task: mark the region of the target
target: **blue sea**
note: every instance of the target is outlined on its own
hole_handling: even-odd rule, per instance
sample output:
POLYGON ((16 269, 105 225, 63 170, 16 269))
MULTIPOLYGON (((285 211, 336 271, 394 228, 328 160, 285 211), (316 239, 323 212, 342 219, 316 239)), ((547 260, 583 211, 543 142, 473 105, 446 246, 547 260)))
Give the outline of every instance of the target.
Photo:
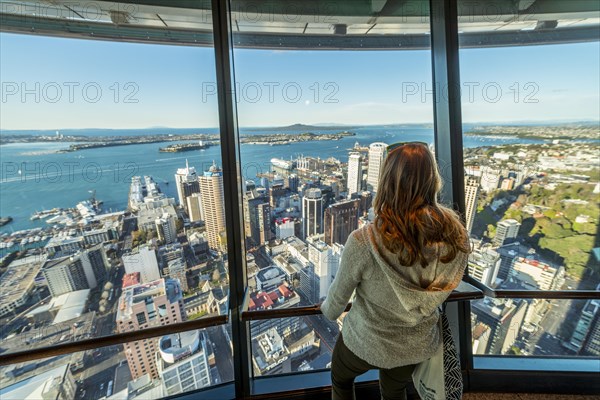
MULTIPOLYGON (((13 222, 0 228, 0 232, 10 232, 31 228, 48 226, 44 220, 31 221, 30 217, 34 212, 57 207, 74 207, 78 202, 90 198, 90 192, 95 190, 97 198, 103 200, 103 212, 123 210, 127 207, 129 185, 133 175, 152 175, 169 197, 177 197, 174 176, 177 169, 185 166, 186 160, 199 171, 207 169, 214 161, 221 165, 220 146, 214 146, 204 150, 180 153, 161 153, 157 150, 166 143, 144 144, 92 149, 66 153, 55 152, 68 147, 69 143, 19 143, 0 146, 1 169, 0 174, 0 216, 12 216, 13 222)), ((301 155, 325 158, 332 157, 347 161, 348 150, 357 142, 364 147, 375 141, 391 143, 402 141, 418 141, 433 142, 433 127, 392 125, 388 126, 369 126, 347 129, 357 135, 336 141, 324 141, 274 146, 245 144, 241 146, 242 173, 245 179, 254 179, 256 174, 269 171, 271 158, 291 159, 301 155)), ((218 129, 180 129, 155 128, 144 130, 78 130, 60 131, 65 135, 91 135, 102 136, 151 134, 218 133, 218 129)), ((541 140, 522 139, 505 137, 464 136, 464 147, 473 147, 517 143, 541 143, 541 140)), ((275 133, 251 129, 242 129, 241 134, 275 133)), ((33 134, 52 134, 53 132, 29 131, 33 134)), ((330 133, 336 130, 321 130, 313 133, 330 133)), ((7 134, 16 132, 2 131, 7 134)))

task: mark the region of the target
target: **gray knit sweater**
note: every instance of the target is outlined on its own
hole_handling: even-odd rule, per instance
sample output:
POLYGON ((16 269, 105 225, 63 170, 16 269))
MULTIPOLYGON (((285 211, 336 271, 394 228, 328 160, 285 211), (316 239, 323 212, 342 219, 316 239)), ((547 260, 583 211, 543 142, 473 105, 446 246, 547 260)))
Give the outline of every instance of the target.
POLYGON ((467 255, 459 252, 455 260, 446 264, 439 261, 440 251, 437 245, 428 250, 432 260, 426 268, 416 265, 408 267, 399 264, 397 256, 387 250, 372 223, 351 233, 346 243, 339 269, 321 309, 327 319, 334 320, 341 315, 352 294, 356 289, 356 296, 351 309, 345 317, 342 330, 345 344, 358 357, 379 368, 390 368, 419 363, 431 357, 441 344, 441 337, 438 327, 438 306, 444 302, 462 278, 467 262, 467 255))

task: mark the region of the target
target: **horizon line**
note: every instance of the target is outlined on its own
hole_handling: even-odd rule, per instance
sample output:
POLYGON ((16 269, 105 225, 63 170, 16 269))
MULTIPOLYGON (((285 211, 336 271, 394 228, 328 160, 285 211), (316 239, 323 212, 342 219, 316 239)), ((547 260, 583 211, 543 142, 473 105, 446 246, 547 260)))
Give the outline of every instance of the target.
MULTIPOLYGON (((378 123, 366 123, 355 124, 319 122, 320 123, 300 123, 298 122, 286 125, 239 126, 240 129, 273 128, 284 128, 296 125, 304 125, 318 128, 347 127, 364 127, 394 125, 433 125, 433 121, 429 122, 400 122, 378 123)), ((86 130, 139 130, 162 129, 172 129, 176 130, 183 129, 219 129, 219 127, 185 127, 154 126, 150 127, 132 127, 124 128, 120 127, 114 128, 78 127, 74 128, 31 128, 9 129, 0 128, 0 133, 7 131, 55 131, 86 130)), ((534 124, 545 125, 560 124, 583 123, 600 123, 600 119, 549 120, 523 120, 501 121, 464 121, 463 124, 497 124, 501 125, 522 124, 534 124)))

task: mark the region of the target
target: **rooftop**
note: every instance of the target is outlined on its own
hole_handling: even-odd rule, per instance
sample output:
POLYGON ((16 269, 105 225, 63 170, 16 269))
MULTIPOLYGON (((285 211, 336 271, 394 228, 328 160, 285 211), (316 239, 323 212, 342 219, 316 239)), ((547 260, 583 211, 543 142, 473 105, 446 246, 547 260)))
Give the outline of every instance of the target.
POLYGON ((15 260, 10 263, 6 271, 0 278, 0 304, 4 305, 9 304, 21 298, 33 284, 35 278, 39 272, 44 262, 44 258, 39 256, 29 256, 22 259, 15 260))
POLYGON ((200 345, 200 330, 191 331, 178 333, 162 337, 159 342, 159 352, 162 359, 165 363, 172 364, 183 358, 196 352, 200 345))
POLYGON ((141 276, 140 272, 133 272, 135 273, 125 274, 123 277, 122 288, 127 288, 127 287, 139 284, 141 281, 140 274, 141 276))
POLYGON ((166 295, 168 300, 172 303, 177 301, 182 298, 182 295, 179 284, 177 280, 167 279, 161 279, 146 283, 142 283, 125 288, 119 300, 116 321, 131 318, 132 308, 131 310, 133 304, 145 301, 146 299, 166 295))
POLYGON ((279 305, 283 304, 287 300, 292 298, 297 295, 292 291, 291 291, 287 285, 281 284, 278 288, 270 292, 265 292, 261 291, 251 296, 249 301, 248 308, 249 311, 260 310, 275 308, 279 305))
POLYGON ((275 266, 271 266, 261 270, 256 274, 256 279, 258 279, 263 282, 269 280, 277 278, 285 274, 284 273, 280 268, 279 268, 275 266))
POLYGON ((66 374, 68 373, 69 364, 67 363, 31 377, 4 388, 0 388, 0 398, 3 400, 18 400, 33 399, 59 398, 58 393, 66 374))
POLYGON ((60 308, 53 321, 53 324, 56 324, 74 319, 84 314, 86 310, 86 306, 90 292, 90 288, 82 290, 66 293, 54 298, 50 302, 51 308, 60 308))

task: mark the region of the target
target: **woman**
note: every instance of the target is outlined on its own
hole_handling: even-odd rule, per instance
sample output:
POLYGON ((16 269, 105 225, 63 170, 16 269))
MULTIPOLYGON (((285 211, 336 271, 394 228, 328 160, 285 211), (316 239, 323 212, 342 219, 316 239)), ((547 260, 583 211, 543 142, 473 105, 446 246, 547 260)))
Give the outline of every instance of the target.
POLYGON ((400 143, 389 147, 374 203, 375 219, 372 223, 352 232, 345 245, 339 269, 321 310, 328 319, 335 320, 341 315, 355 290, 353 306, 344 320, 343 329, 333 350, 331 371, 333 399, 354 399, 354 378, 370 369, 380 369, 380 387, 383 399, 406 399, 405 387, 410 381, 415 365, 431 357, 441 344, 441 334, 438 328, 438 308, 458 285, 463 275, 469 251, 468 235, 457 214, 450 209, 438 204, 437 197, 441 189, 441 181, 433 154, 424 143, 400 143))

